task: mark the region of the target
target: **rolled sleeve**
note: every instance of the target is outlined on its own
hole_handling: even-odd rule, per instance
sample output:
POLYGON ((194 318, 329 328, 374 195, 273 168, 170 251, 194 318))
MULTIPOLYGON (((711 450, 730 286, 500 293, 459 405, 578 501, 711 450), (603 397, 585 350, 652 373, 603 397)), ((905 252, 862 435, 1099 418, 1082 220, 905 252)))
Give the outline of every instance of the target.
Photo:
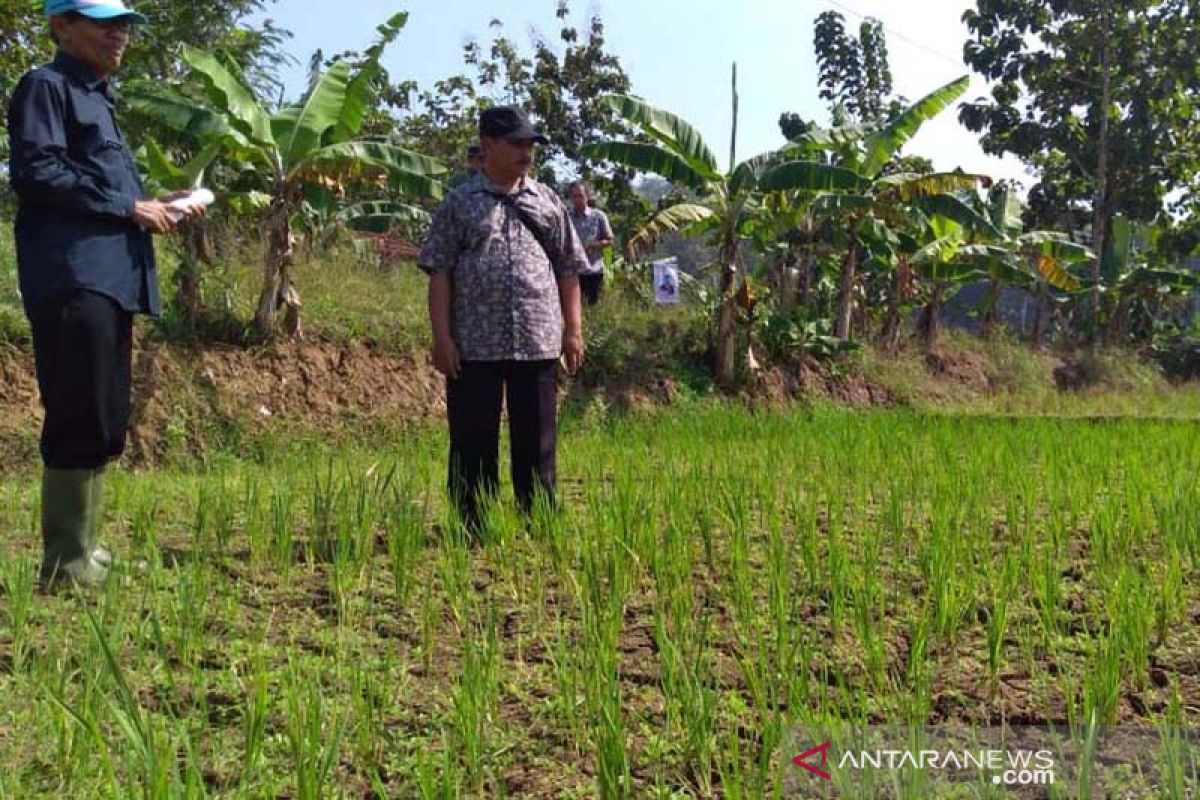
POLYGON ((608 218, 605 212, 597 210, 599 216, 598 233, 598 238, 601 240, 613 241, 615 237, 608 218))
POLYGON ((459 257, 461 249, 460 244, 461 240, 449 197, 436 211, 432 220, 429 232, 419 254, 417 262, 418 267, 427 274, 432 275, 450 272, 459 257))
POLYGON ((133 218, 136 197, 109 188, 72 162, 68 154, 66 124, 66 100, 63 85, 34 75, 21 81, 12 100, 9 123, 11 145, 10 162, 10 179, 14 190, 23 202, 91 215, 133 218))

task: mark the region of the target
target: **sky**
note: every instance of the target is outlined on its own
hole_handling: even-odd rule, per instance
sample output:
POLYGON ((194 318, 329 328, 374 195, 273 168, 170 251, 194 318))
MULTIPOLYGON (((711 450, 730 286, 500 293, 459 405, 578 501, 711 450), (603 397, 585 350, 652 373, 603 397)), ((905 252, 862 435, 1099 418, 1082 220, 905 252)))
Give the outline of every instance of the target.
MULTIPOLYGON (((971 71, 961 61, 962 46, 968 35, 960 17, 974 3, 963 0, 923 0, 919 3, 884 0, 572 0, 572 20, 582 32, 592 11, 604 20, 608 51, 616 55, 630 78, 634 93, 679 115, 697 127, 723 166, 728 163, 731 115, 731 64, 737 61, 739 98, 738 161, 785 144, 777 124, 780 114, 788 110, 826 124, 829 110, 818 96, 812 38, 814 17, 827 10, 840 10, 853 30, 865 15, 879 19, 885 26, 896 93, 912 101, 971 71)), ((489 21, 500 17, 510 38, 531 53, 531 31, 540 30, 557 42, 556 0, 411 0, 407 4, 389 0, 276 0, 263 15, 294 34, 287 48, 299 63, 284 76, 288 97, 297 96, 303 87, 308 59, 318 47, 327 55, 367 46, 375 39, 375 27, 399 9, 411 12, 406 28, 385 53, 383 61, 394 80, 413 79, 426 87, 439 78, 468 71, 462 61, 462 45, 471 39, 490 41, 489 21)), ((974 134, 959 125, 956 111, 948 109, 909 143, 904 153, 928 156, 939 170, 956 168, 1031 183, 1022 164, 1011 157, 1001 160, 983 153, 974 134)), ((986 94, 987 83, 974 74, 965 100, 986 94)))

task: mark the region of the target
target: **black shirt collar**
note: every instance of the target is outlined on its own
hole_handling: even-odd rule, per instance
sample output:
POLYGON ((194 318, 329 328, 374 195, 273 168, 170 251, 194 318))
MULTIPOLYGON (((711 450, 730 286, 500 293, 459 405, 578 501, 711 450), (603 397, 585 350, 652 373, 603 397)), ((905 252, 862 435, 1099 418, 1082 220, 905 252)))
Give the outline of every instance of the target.
POLYGON ((60 49, 56 52, 53 62, 53 66, 87 88, 93 90, 98 90, 111 97, 108 81, 97 76, 93 69, 83 62, 60 49))

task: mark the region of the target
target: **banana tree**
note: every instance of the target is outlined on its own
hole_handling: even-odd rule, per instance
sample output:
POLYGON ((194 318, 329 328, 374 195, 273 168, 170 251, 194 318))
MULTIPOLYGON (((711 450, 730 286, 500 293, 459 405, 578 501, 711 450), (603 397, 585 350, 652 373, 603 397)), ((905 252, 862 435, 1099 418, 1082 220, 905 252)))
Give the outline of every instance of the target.
MULTIPOLYGON (((324 249, 341 232, 348 231, 372 234, 392 234, 402 229, 406 234, 429 227, 431 216, 425 210, 411 204, 389 199, 363 200, 346 204, 335 194, 321 187, 314 187, 307 192, 301 208, 300 223, 304 227, 309 251, 324 249)), ((359 191, 370 187, 352 187, 347 193, 354 197, 359 191)))
MULTIPOLYGON (((813 203, 813 217, 834 221, 845 234, 845 252, 842 264, 835 334, 844 340, 851 337, 858 268, 867 251, 866 239, 878 234, 880 224, 899 230, 908 224, 916 210, 958 221, 967 228, 988 227, 955 193, 975 191, 978 185, 991 183, 987 177, 960 173, 909 173, 887 174, 886 170, 906 144, 924 124, 946 109, 965 92, 969 85, 969 78, 965 76, 938 89, 909 107, 885 127, 863 138, 817 131, 807 136, 808 144, 823 147, 830 155, 834 166, 850 176, 849 190, 823 191, 813 203)), ((762 179, 759 187, 765 190, 781 190, 791 170, 815 167, 817 162, 796 162, 776 168, 762 179)))
POLYGON ((398 13, 378 28, 380 36, 357 67, 346 61, 337 62, 323 72, 314 74, 303 100, 270 114, 236 67, 211 54, 185 46, 183 56, 197 78, 205 103, 192 105, 180 92, 141 98, 144 107, 158 110, 161 120, 179 129, 212 123, 213 117, 235 132, 242 148, 238 156, 256 170, 271 201, 261 223, 266 246, 263 281, 255 317, 255 330, 263 339, 275 335, 278 313, 282 308, 284 328, 293 338, 301 335, 300 312, 301 302, 291 274, 295 257, 293 228, 309 187, 336 185, 352 180, 384 181, 394 190, 411 197, 437 199, 443 190, 436 178, 447 170, 432 159, 382 141, 358 138, 373 101, 381 51, 394 40, 407 21, 407 13, 398 13))
MULTIPOLYGON (((1150 226, 1136 224, 1123 216, 1115 216, 1112 221, 1101 263, 1101 284, 1100 288, 1102 319, 1098 322, 1104 326, 1103 338, 1113 341, 1125 339, 1147 339, 1152 335, 1155 321, 1161 318, 1170 301, 1190 297, 1200 282, 1192 271, 1151 263, 1158 232, 1150 226)), ((1081 281, 1088 290, 1095 288, 1093 276, 1085 276, 1081 281)))
MULTIPOLYGON (((175 234, 180 242, 181 260, 175 275, 176 291, 173 304, 179 311, 185 325, 191 326, 200 314, 202 303, 200 289, 200 264, 212 264, 212 249, 207 219, 184 220, 177 228, 175 234)), ((209 168, 225 145, 222 139, 213 139, 183 165, 177 165, 153 139, 148 139, 139 154, 154 194, 196 189, 202 185, 209 168)))
POLYGON ((967 283, 981 279, 986 275, 975 260, 965 256, 967 231, 961 223, 940 215, 933 215, 927 219, 921 233, 921 245, 909 262, 915 274, 924 279, 930 287, 917 324, 926 349, 931 352, 935 351, 940 337, 942 307, 967 283))
MULTIPOLYGON (((715 242, 720 297, 716 330, 716 370, 718 382, 727 387, 734 383, 736 370, 735 336, 739 302, 750 303, 742 243, 763 205, 760 181, 793 151, 765 154, 737 163, 732 150, 729 169, 722 173, 713 153, 695 128, 676 115, 629 95, 609 95, 600 100, 606 107, 641 131, 650 141, 610 141, 583 147, 583 156, 600 161, 607 161, 642 172, 656 174, 691 193, 694 199, 661 209, 627 244, 627 256, 631 262, 649 253, 664 234, 676 232, 688 235, 711 235, 715 242)), ((773 189, 780 191, 800 189, 835 191, 858 187, 859 181, 853 173, 824 164, 793 162, 790 170, 773 175, 773 189)), ((736 93, 734 136, 736 141, 736 93)))

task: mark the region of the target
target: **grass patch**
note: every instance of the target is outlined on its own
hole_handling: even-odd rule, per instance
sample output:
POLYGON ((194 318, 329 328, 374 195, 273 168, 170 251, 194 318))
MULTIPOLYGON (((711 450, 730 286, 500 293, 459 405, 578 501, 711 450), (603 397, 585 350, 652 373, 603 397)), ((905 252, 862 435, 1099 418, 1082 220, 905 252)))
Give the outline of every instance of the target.
MULTIPOLYGON (((506 502, 491 510, 486 547, 474 549, 449 532, 442 489, 446 443, 442 428, 413 429, 386 447, 282 439, 249 459, 226 458, 195 469, 112 475, 106 538, 119 555, 147 563, 95 595, 34 597, 36 485, 31 475, 0 481, 0 527, 15 532, 0 548, 0 715, 0 796, 129 796, 155 785, 163 796, 747 796, 771 796, 790 779, 789 737, 796 727, 832 720, 913 724, 1013 719, 1082 724, 1088 720, 1152 725, 1200 706, 1197 633, 1190 612, 1200 600, 1200 534, 1193 523, 1200 490, 1185 466, 1200 460, 1200 438, 1192 422, 1009 420, 827 410, 774 414, 688 401, 671 411, 570 428, 560 445, 560 477, 567 513, 523 526, 506 502)), ((1152 777, 1133 775, 1113 788, 1140 792, 1152 777)))

